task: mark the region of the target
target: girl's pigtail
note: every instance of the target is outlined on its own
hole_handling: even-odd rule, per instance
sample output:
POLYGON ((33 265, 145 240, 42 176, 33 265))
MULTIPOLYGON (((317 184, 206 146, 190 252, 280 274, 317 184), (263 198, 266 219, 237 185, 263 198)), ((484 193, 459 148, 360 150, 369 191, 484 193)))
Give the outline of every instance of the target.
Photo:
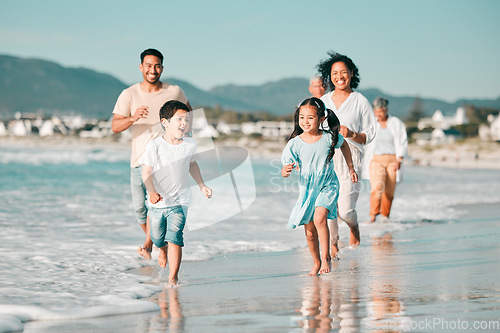
POLYGON ((333 111, 327 108, 325 113, 327 122, 329 129, 326 131, 332 135, 332 144, 329 151, 325 164, 328 164, 332 159, 335 153, 335 146, 337 145, 339 138, 339 132, 340 124, 339 120, 333 111))
POLYGON ((294 114, 294 129, 290 136, 289 136, 288 140, 290 140, 295 137, 299 135, 303 132, 302 128, 300 128, 299 121, 299 114, 300 106, 297 107, 294 114))

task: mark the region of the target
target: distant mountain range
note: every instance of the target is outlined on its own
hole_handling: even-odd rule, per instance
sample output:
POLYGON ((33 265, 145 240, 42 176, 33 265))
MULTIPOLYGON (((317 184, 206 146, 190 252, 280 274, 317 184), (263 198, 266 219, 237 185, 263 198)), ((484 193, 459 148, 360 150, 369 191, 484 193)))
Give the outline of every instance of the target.
MULTIPOLYGON (((37 59, 26 59, 0 54, 0 118, 9 118, 17 111, 26 113, 65 114, 81 114, 86 117, 110 118, 117 97, 128 85, 110 75, 83 68, 67 68, 53 62, 37 59)), ((289 78, 253 86, 233 85, 224 85, 215 87, 207 91, 200 89, 185 81, 167 77, 164 81, 181 86, 193 107, 212 107, 219 106, 224 109, 246 112, 255 111, 265 111, 277 115, 284 115, 292 113, 294 108, 300 101, 308 96, 308 78, 289 78)), ((469 104, 500 109, 500 97, 496 99, 478 99, 470 100, 462 99, 452 103, 436 99, 430 99, 420 96, 426 114, 431 114, 438 108, 445 114, 454 113, 457 108, 465 104, 469 104)), ((370 101, 381 95, 390 101, 390 113, 403 118, 407 116, 415 100, 415 96, 393 96, 376 89, 360 89, 359 91, 370 101)))

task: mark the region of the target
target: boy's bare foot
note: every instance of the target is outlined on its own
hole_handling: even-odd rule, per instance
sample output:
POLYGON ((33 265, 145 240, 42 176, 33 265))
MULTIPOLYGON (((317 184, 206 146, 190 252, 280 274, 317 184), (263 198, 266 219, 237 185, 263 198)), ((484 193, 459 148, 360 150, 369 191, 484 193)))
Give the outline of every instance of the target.
POLYGON ((376 218, 376 215, 370 215, 370 221, 371 223, 375 222, 376 218))
POLYGON ((309 274, 307 275, 310 276, 315 276, 317 275, 319 271, 321 266, 321 262, 317 262, 319 263, 315 263, 312 268, 309 274))
POLYGON ((355 226, 350 229, 350 247, 354 247, 359 246, 360 242, 359 226, 355 226))
POLYGON ((179 282, 178 279, 179 278, 172 278, 171 280, 170 278, 167 286, 169 288, 174 288, 182 286, 179 282))
POLYGON ((319 271, 319 274, 323 274, 328 273, 331 271, 331 260, 325 259, 324 258, 321 262, 321 267, 319 271))
POLYGON ((138 254, 142 256, 145 260, 151 260, 151 249, 148 250, 148 249, 139 246, 137 249, 138 254))
POLYGON ((165 268, 167 264, 167 246, 163 246, 165 247, 159 248, 158 263, 160 267, 165 268))

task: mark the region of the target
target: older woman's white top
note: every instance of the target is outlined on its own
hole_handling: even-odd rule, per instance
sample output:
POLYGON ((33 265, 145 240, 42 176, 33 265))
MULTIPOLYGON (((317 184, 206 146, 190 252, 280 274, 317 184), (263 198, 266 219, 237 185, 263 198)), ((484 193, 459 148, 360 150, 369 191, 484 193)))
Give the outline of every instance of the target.
MULTIPOLYGON (((387 123, 387 128, 390 132, 394 139, 394 143, 395 153, 396 157, 404 157, 407 155, 407 151, 408 145, 406 128, 403 122, 398 118, 394 116, 388 116, 387 123)), ((370 144, 365 146, 365 151, 362 162, 363 166, 363 170, 362 174, 364 179, 369 179, 369 166, 374 153, 377 142, 377 136, 370 144)), ((377 132, 381 128, 380 123, 377 122, 377 132)), ((401 175, 398 175, 399 180, 401 179, 401 175)))

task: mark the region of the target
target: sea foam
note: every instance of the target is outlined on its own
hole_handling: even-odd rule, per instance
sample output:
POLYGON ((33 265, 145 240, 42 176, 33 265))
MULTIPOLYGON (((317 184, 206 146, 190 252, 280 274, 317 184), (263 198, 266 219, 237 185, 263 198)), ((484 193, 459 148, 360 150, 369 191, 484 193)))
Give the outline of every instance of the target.
MULTIPOLYGON (((145 261, 136 254, 136 247, 144 242, 144 235, 135 220, 130 199, 128 153, 120 150, 78 148, 74 150, 18 148, 3 150, 0 156, 0 208, 0 246, 4 259, 0 263, 0 331, 17 330, 28 320, 52 320, 82 318, 137 312, 158 311, 157 304, 143 300, 160 291, 167 278, 162 275, 147 276, 134 274, 134 270, 147 266, 158 267, 155 261, 145 261)), ((210 260, 214 256, 240 252, 270 252, 285 251, 307 247, 303 230, 287 230, 288 217, 298 196, 292 178, 285 180, 279 175, 279 168, 267 160, 252 161, 256 189, 245 188, 252 183, 238 182, 238 191, 256 190, 255 201, 246 209, 207 226, 185 231, 184 261, 210 260)), ((407 167, 404 182, 397 185, 390 220, 386 223, 369 224, 369 189, 364 185, 358 203, 358 209, 363 247, 373 237, 378 237, 388 232, 403 232, 410 228, 424 228, 441 223, 455 223, 465 212, 464 205, 485 202, 500 202, 500 177, 497 171, 450 170, 437 168, 407 167)), ((339 233, 344 244, 348 244, 349 229, 345 223, 339 223, 339 233)), ((214 200, 212 209, 231 209, 229 202, 214 200)), ((187 218, 202 220, 204 212, 193 209, 187 218)), ((214 186, 214 198, 225 191, 214 186)))

